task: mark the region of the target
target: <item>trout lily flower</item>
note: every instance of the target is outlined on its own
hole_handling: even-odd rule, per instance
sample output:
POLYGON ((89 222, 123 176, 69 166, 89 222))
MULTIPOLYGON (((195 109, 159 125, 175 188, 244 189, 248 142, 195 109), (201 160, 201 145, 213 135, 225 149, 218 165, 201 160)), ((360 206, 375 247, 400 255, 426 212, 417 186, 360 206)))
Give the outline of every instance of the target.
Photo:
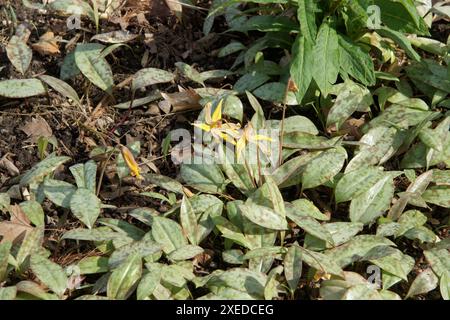
POLYGON ((233 144, 234 145, 236 144, 235 140, 239 137, 240 124, 229 123, 225 122, 222 118, 222 108, 223 100, 220 100, 213 113, 212 110, 212 104, 210 103, 206 104, 205 109, 205 123, 193 123, 194 126, 199 128, 206 132, 208 132, 217 140, 224 140, 233 144))
POLYGON ((263 145, 258 142, 261 141, 271 141, 273 140, 269 137, 262 135, 257 135, 253 127, 250 122, 245 126, 245 127, 239 139, 236 144, 236 149, 237 159, 240 159, 241 155, 245 148, 247 144, 252 143, 256 145, 264 154, 268 155, 270 154, 270 150, 269 150, 263 145))
POLYGON ((121 146, 121 154, 126 164, 130 170, 132 176, 136 176, 135 177, 140 180, 144 180, 140 173, 140 169, 132 153, 127 147, 123 146, 121 146))

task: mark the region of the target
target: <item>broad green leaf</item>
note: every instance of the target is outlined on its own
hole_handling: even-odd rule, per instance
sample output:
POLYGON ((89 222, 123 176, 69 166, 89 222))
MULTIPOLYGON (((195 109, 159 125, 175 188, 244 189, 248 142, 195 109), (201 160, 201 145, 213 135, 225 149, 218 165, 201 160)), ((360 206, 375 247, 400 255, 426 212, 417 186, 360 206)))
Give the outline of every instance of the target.
POLYGON ((445 170, 433 169, 432 177, 432 181, 437 185, 443 185, 450 186, 450 170, 445 170))
POLYGON ((7 274, 8 260, 12 244, 9 242, 3 242, 1 243, 0 244, 0 282, 2 282, 6 280, 7 274))
POLYGON ((364 284, 360 284, 351 287, 346 291, 342 298, 342 300, 382 300, 382 298, 379 293, 375 289, 371 288, 364 284))
POLYGON ((358 152, 348 164, 344 173, 348 173, 359 168, 382 164, 391 158, 402 144, 404 136, 401 131, 397 130, 396 128, 390 127, 379 126, 371 129, 361 138, 359 142, 364 144, 359 147, 358 152))
POLYGON ((418 275, 414 280, 411 285, 407 294, 406 297, 407 298, 421 294, 427 293, 435 289, 438 285, 438 278, 431 269, 426 269, 418 274, 418 275))
POLYGON ((373 263, 381 268, 385 271, 402 279, 407 281, 407 275, 411 272, 414 267, 415 262, 413 258, 403 253, 399 250, 395 249, 394 253, 378 259, 371 259, 370 262, 373 263))
POLYGON ((335 124, 338 128, 356 111, 366 111, 372 103, 372 99, 371 94, 369 90, 361 87, 350 81, 347 81, 342 88, 339 93, 333 105, 328 114, 327 119, 327 126, 335 124))
POLYGON ((259 87, 268 81, 271 78, 269 76, 260 72, 254 71, 253 72, 247 73, 245 74, 237 80, 233 87, 233 89, 237 91, 238 92, 252 91, 259 87))
POLYGON ((288 228, 286 218, 281 215, 277 212, 270 208, 251 203, 249 204, 241 204, 239 207, 242 212, 249 220, 258 225, 272 230, 285 230, 288 228))
POLYGON ((65 82, 57 78, 47 75, 43 75, 39 76, 39 80, 40 79, 59 93, 75 102, 76 102, 79 106, 81 102, 76 91, 68 84, 65 82))
POLYGON ((450 272, 448 271, 443 274, 442 275, 440 279, 440 289, 441 295, 444 300, 450 300, 450 272))
POLYGON ((283 133, 283 147, 287 148, 302 149, 308 149, 315 150, 328 149, 333 147, 337 145, 340 140, 340 137, 332 138, 333 139, 328 139, 324 137, 313 135, 309 133, 302 132, 296 131, 291 132, 283 133))
POLYGON ((340 65, 340 54, 337 31, 326 22, 325 21, 321 26, 318 33, 315 46, 313 50, 313 55, 315 60, 312 66, 312 73, 315 80, 323 95, 326 97, 331 90, 331 86, 336 82, 339 73, 340 65))
POLYGON ((16 99, 17 98, 26 98, 39 95, 43 95, 47 92, 43 84, 40 80, 36 79, 14 79, 12 80, 6 80, 0 81, 0 96, 16 99))
POLYGON ((20 202, 20 206, 22 210, 28 218, 34 225, 38 227, 42 227, 45 225, 44 220, 44 212, 39 202, 33 200, 29 200, 21 203, 20 202))
POLYGON ((66 208, 70 208, 70 201, 73 195, 77 189, 71 184, 64 181, 57 180, 51 179, 46 179, 42 185, 42 189, 45 195, 50 201, 59 206, 66 208))
POLYGON ((334 275, 341 277, 343 277, 343 271, 339 265, 333 260, 328 256, 322 253, 318 252, 311 251, 301 247, 297 247, 302 251, 302 258, 305 263, 311 267, 317 270, 334 275))
POLYGON ((42 286, 35 282, 24 280, 26 281, 21 281, 15 285, 17 289, 17 294, 16 299, 17 299, 24 294, 25 296, 24 300, 25 299, 30 299, 53 300, 58 300, 59 298, 57 295, 48 293, 47 291, 42 288, 42 286))
POLYGON ((227 116, 235 119, 241 122, 242 122, 243 116, 243 105, 241 101, 237 96, 233 95, 229 94, 231 95, 227 95, 224 99, 223 106, 223 114, 227 116))
POLYGON ((161 269, 158 265, 154 264, 156 265, 152 265, 152 268, 148 271, 150 272, 145 273, 141 279, 137 287, 136 295, 138 300, 143 300, 153 294, 153 293, 157 286, 160 282, 161 278, 161 269))
POLYGON ((416 4, 412 1, 406 0, 393 1, 387 0, 374 0, 372 3, 380 8, 381 17, 381 21, 390 28, 399 32, 410 33, 414 33, 427 35, 428 33, 427 27, 421 16, 419 14, 416 8, 416 4))
MULTIPOLYGON (((292 49, 292 53, 293 57, 290 69, 290 74, 293 80, 296 85, 298 90, 295 94, 296 94, 297 101, 300 105, 311 83, 313 76, 313 64, 314 66, 313 57, 313 40, 307 40, 303 35, 298 35, 293 45, 292 49)), ((310 1, 303 0, 301 2, 310 3, 310 1)))
POLYGON ((198 245, 198 226, 197 217, 191 204, 187 196, 184 196, 181 203, 180 212, 180 221, 184 232, 189 240, 190 243, 194 245, 198 245))
POLYGON ((176 62, 175 65, 181 72, 183 75, 191 80, 204 86, 204 80, 200 73, 195 69, 191 66, 185 63, 181 62, 176 62))
POLYGON ((222 236, 235 242, 247 248, 252 249, 253 247, 252 243, 247 239, 239 228, 223 217, 219 216, 213 218, 214 223, 216 228, 222 233, 222 236))
POLYGON ((422 197, 426 202, 434 204, 442 207, 449 208, 450 208, 450 186, 434 186, 429 188, 423 193, 422 197))
POLYGON ((76 266, 79 270, 81 275, 90 274, 104 273, 109 271, 108 261, 108 257, 94 256, 87 256, 89 257, 84 257, 84 258, 77 262, 76 266))
POLYGON ((15 258, 19 266, 22 267, 22 265, 31 254, 38 252, 41 247, 44 235, 44 229, 41 227, 36 227, 30 231, 26 234, 24 239, 22 242, 15 258))
POLYGON ((9 300, 13 300, 16 298, 17 290, 16 286, 10 286, 8 287, 1 287, 0 290, 0 301, 9 300))
POLYGON ((135 255, 141 258, 151 255, 160 251, 162 247, 153 240, 148 238, 144 238, 144 239, 130 243, 115 249, 109 258, 108 262, 109 268, 113 269, 117 267, 123 263, 130 255, 135 255))
POLYGON ((119 267, 114 270, 109 278, 107 285, 107 297, 115 299, 124 300, 128 298, 131 294, 134 287, 137 283, 141 277, 142 271, 142 260, 139 256, 135 255, 131 255, 119 267))
POLYGON ((231 250, 226 250, 222 251, 222 257, 223 261, 229 264, 235 264, 240 265, 244 263, 243 255, 244 257, 244 255, 242 251, 238 249, 229 249, 231 250))
POLYGON ((22 185, 27 185, 33 182, 37 181, 37 182, 41 181, 43 177, 49 174, 62 164, 70 160, 70 158, 65 156, 50 156, 38 163, 22 176, 20 183, 22 185))
POLYGON ((40 281, 50 288, 51 290, 59 296, 62 296, 66 290, 68 283, 68 279, 64 270, 61 266, 57 264, 38 254, 32 254, 30 261, 30 268, 40 281))
POLYGON ((365 192, 371 187, 382 177, 383 173, 382 168, 376 167, 364 167, 345 174, 339 180, 336 186, 335 191, 335 199, 336 203, 345 202, 351 200, 356 197, 365 192))
POLYGON ((69 169, 74 177, 78 188, 84 188, 89 190, 94 193, 96 190, 96 184, 97 164, 92 160, 91 160, 83 164, 77 164, 70 167, 69 169))
POLYGON ((126 237, 126 235, 113 231, 108 228, 102 227, 103 228, 90 229, 86 229, 80 228, 67 231, 62 237, 62 239, 84 240, 87 241, 105 241, 112 240, 117 238, 126 237))
POLYGON ((153 221, 152 230, 152 235, 156 242, 160 244, 164 252, 167 254, 188 244, 183 234, 182 229, 180 225, 174 221, 170 219, 161 217, 154 217, 153 221))
POLYGON ((89 228, 91 229, 94 225, 97 219, 100 214, 101 208, 101 201, 94 193, 87 189, 79 188, 73 194, 70 200, 70 208, 73 214, 89 228))
POLYGON ((396 42, 406 53, 410 58, 416 61, 420 61, 421 59, 420 55, 414 50, 409 39, 401 33, 385 27, 376 30, 378 34, 382 35, 381 36, 389 38, 396 42))
POLYGON ((188 260, 191 259, 200 254, 204 251, 201 247, 194 245, 186 245, 184 246, 179 248, 171 252, 168 256, 171 260, 178 261, 188 260))
POLYGON ((300 23, 300 29, 303 36, 310 42, 314 43, 317 33, 316 17, 315 16, 317 9, 318 11, 317 5, 313 1, 303 0, 298 0, 298 8, 297 13, 298 19, 300 23))
POLYGON ((184 193, 182 184, 176 180, 163 175, 148 173, 146 173, 142 175, 145 179, 145 180, 160 187, 164 189, 175 193, 182 194, 184 193))
POLYGON ((208 193, 221 193, 224 191, 226 184, 223 174, 217 165, 209 164, 182 164, 180 171, 181 178, 189 185, 200 191, 208 193))
POLYGON ((427 222, 427 218, 424 214, 417 210, 410 210, 408 211, 403 213, 398 220, 399 225, 395 232, 395 236, 398 237, 403 235, 408 231, 413 228, 422 226, 423 225, 427 222))
POLYGON ((248 269, 240 268, 233 268, 235 269, 230 269, 217 276, 212 277, 207 283, 207 287, 214 292, 214 289, 218 289, 222 287, 234 289, 234 290, 245 293, 253 298, 262 299, 264 298, 264 288, 267 281, 267 276, 263 273, 252 271, 248 269))
POLYGON ((6 47, 6 51, 8 58, 13 66, 14 66, 23 76, 28 69, 32 59, 32 49, 26 45, 26 41, 20 37, 14 34, 11 38, 6 47))
POLYGON ((146 68, 140 70, 134 74, 133 78, 132 87, 133 92, 138 89, 142 88, 156 84, 170 82, 174 80, 175 76, 171 73, 164 70, 153 68, 146 68))
POLYGON ((69 52, 65 57, 62 63, 60 71, 60 76, 61 80, 67 80, 72 79, 79 75, 81 73, 80 69, 76 65, 74 52, 69 52))
POLYGON ((294 222, 295 220, 293 219, 301 219, 302 216, 305 216, 313 218, 319 220, 329 220, 329 217, 321 212, 314 204, 314 203, 306 199, 299 199, 291 202, 294 207, 290 211, 289 209, 287 214, 294 222), (298 218, 291 218, 292 215, 298 216, 298 218))
POLYGON ((245 49, 246 47, 241 43, 236 41, 232 41, 227 45, 221 48, 218 53, 218 57, 221 58, 240 51, 245 49))
POLYGON ((286 91, 286 84, 279 82, 271 82, 263 85, 252 92, 257 97, 264 100, 279 103, 283 103, 287 105, 295 105, 299 104, 297 101, 295 94, 291 91, 286 91))
POLYGON ((379 247, 393 246, 395 244, 386 238, 370 235, 357 235, 347 242, 335 248, 326 251, 325 254, 339 265, 339 266, 344 267, 362 259, 373 249, 379 247))
POLYGON ((347 73, 351 76, 356 80, 367 86, 371 86, 375 85, 376 81, 373 62, 369 53, 365 52, 357 45, 356 45, 348 39, 338 34, 339 39, 340 57, 340 62, 341 72, 347 73))
POLYGON ((327 242, 332 245, 334 245, 334 242, 330 233, 325 229, 323 225, 318 222, 313 218, 308 216, 301 216, 290 214, 287 216, 298 226, 303 229, 308 233, 314 236, 327 242))
POLYGON ((389 209, 392 198, 394 194, 394 185, 392 176, 388 175, 382 178, 366 191, 353 199, 350 204, 350 220, 353 222, 360 222, 365 224, 369 224, 389 209))
POLYGON ((308 163, 305 168, 302 174, 302 187, 304 190, 316 187, 328 181, 334 177, 342 168, 347 157, 347 154, 344 148, 340 147, 336 147, 325 151, 320 154, 315 158, 308 163))
POLYGON ((287 282, 291 291, 291 292, 295 292, 302 274, 302 253, 297 245, 292 245, 288 250, 284 258, 284 274, 287 282))
POLYGON ((79 69, 83 74, 87 78, 95 85, 101 89, 111 94, 114 84, 113 74, 110 66, 104 57, 101 56, 101 52, 104 48, 104 46, 96 43, 89 43, 85 44, 78 44, 74 52, 74 56, 76 64, 79 69))
POLYGON ((426 250, 425 249, 424 254, 427 260, 430 264, 433 270, 436 274, 436 275, 440 277, 446 272, 450 269, 450 254, 447 249, 443 249, 433 248, 435 249, 426 250))

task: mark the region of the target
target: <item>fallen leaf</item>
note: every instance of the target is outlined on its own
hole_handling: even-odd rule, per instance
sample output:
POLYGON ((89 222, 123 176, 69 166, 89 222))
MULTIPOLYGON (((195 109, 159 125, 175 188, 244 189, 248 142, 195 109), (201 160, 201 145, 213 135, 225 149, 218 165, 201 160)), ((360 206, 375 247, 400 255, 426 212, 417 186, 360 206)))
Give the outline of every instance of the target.
POLYGON ((29 142, 36 143, 40 137, 46 137, 48 138, 52 136, 52 130, 51 128, 44 118, 40 117, 37 117, 26 123, 21 129, 22 131, 26 133, 28 137, 27 142, 29 142))
POLYGON ((193 89, 189 89, 184 91, 175 93, 161 93, 161 95, 172 107, 172 112, 184 111, 189 110, 198 109, 202 107, 199 102, 201 98, 199 94, 197 94, 193 89))
POLYGON ((32 44, 32 48, 36 51, 40 53, 42 55, 54 55, 60 53, 58 42, 54 35, 53 31, 48 31, 40 37, 39 41, 36 43, 32 44))
POLYGON ((20 174, 20 173, 19 169, 15 166, 13 162, 7 158, 7 155, 9 154, 5 154, 0 161, 0 168, 6 169, 8 173, 12 176, 16 176, 20 174))
POLYGON ((30 221, 23 211, 19 205, 12 205, 9 209, 11 216, 9 221, 4 221, 0 222, 0 234, 1 238, 0 243, 7 242, 7 241, 15 243, 20 242, 25 236, 29 232, 34 228, 30 225, 30 221))

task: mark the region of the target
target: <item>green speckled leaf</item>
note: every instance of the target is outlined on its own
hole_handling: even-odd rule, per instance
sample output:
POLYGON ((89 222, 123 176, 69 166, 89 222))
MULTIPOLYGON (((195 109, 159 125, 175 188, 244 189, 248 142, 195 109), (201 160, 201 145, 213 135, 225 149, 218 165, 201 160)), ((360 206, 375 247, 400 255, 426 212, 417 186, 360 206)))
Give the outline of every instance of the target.
POLYGON ((302 174, 302 185, 303 189, 308 189, 316 187, 328 181, 334 177, 342 168, 347 157, 347 154, 344 148, 338 147, 327 150, 323 152, 316 157, 307 164, 302 174))
POLYGON ((142 88, 156 84, 170 82, 175 78, 173 74, 164 70, 153 68, 146 68, 142 69, 135 73, 133 77, 132 90, 136 90, 142 88))
POLYGON ((14 67, 23 75, 28 69, 32 59, 32 49, 28 47, 25 41, 20 36, 13 35, 10 40, 6 47, 6 51, 8 58, 14 67))
POLYGON ((371 188, 353 199, 350 204, 350 220, 353 222, 360 222, 365 224, 369 224, 389 209, 392 198, 394 195, 394 185, 392 177, 393 176, 387 175, 374 184, 371 188))
POLYGON ((135 255, 131 255, 118 268, 113 271, 108 281, 107 286, 107 296, 110 298, 123 300, 128 298, 131 294, 134 287, 137 283, 141 277, 142 271, 142 260, 139 256, 135 255))
POLYGON ((70 208, 73 214, 89 228, 91 229, 94 225, 99 215, 100 215, 101 203, 100 199, 93 193, 89 189, 80 188, 74 192, 70 200, 70 208))
POLYGON ((76 190, 76 187, 71 184, 64 181, 51 179, 46 179, 43 184, 43 191, 45 195, 50 201, 59 206, 66 208, 70 208, 70 201, 72 197, 76 190))
POLYGON ((95 85, 101 89, 111 94, 114 84, 113 74, 110 66, 104 57, 101 56, 101 52, 104 48, 104 46, 96 43, 89 43, 85 44, 78 44, 75 50, 74 55, 75 61, 77 66, 82 73, 87 78, 95 85))
POLYGON ((68 279, 64 270, 61 266, 57 264, 38 254, 32 254, 30 261, 30 265, 31 269, 38 279, 47 286, 55 293, 59 296, 63 295, 67 287, 68 283, 68 279))
POLYGON ((26 98, 39 95, 43 95, 47 92, 43 84, 40 80, 36 79, 15 79, 11 80, 6 80, 0 81, 0 95, 9 98, 26 98))
POLYGON ((70 160, 70 158, 65 156, 50 156, 37 164, 31 169, 21 178, 20 183, 22 185, 27 185, 33 182, 42 180, 43 177, 49 174, 62 164, 70 160))
POLYGON ((174 221, 170 219, 161 217, 154 217, 153 221, 152 230, 152 235, 156 242, 162 246, 163 251, 167 254, 188 244, 183 234, 182 229, 180 225, 174 221))

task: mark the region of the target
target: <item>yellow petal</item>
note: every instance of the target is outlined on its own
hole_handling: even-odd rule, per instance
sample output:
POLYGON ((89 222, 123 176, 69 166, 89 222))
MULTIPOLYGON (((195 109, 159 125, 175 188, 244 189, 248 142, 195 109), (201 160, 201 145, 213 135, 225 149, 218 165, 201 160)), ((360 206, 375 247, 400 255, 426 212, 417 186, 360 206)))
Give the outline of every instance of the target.
POLYGON ((238 141, 236 145, 236 149, 237 159, 239 160, 241 156, 241 154, 245 147, 246 143, 244 136, 242 136, 238 141))
POLYGON ((207 132, 209 132, 211 130, 211 126, 203 123, 193 123, 194 126, 199 128, 207 132))
POLYGON ((226 133, 222 132, 218 132, 217 134, 224 140, 233 144, 234 146, 236 143, 233 137, 232 137, 226 133))
POLYGON ((221 99, 216 107, 212 116, 212 122, 214 123, 220 121, 222 118, 222 109, 223 99, 221 99))
POLYGON ((253 135, 251 138, 252 140, 257 141, 271 141, 273 140, 269 137, 262 135, 253 135))
POLYGON ((140 174, 140 169, 137 163, 134 158, 133 154, 131 152, 127 147, 123 146, 121 148, 121 153, 124 160, 131 172, 131 175, 137 177, 138 179, 142 179, 142 177, 140 174))
POLYGON ((208 102, 205 106, 205 122, 210 125, 214 123, 213 122, 211 118, 211 113, 212 103, 208 102))

